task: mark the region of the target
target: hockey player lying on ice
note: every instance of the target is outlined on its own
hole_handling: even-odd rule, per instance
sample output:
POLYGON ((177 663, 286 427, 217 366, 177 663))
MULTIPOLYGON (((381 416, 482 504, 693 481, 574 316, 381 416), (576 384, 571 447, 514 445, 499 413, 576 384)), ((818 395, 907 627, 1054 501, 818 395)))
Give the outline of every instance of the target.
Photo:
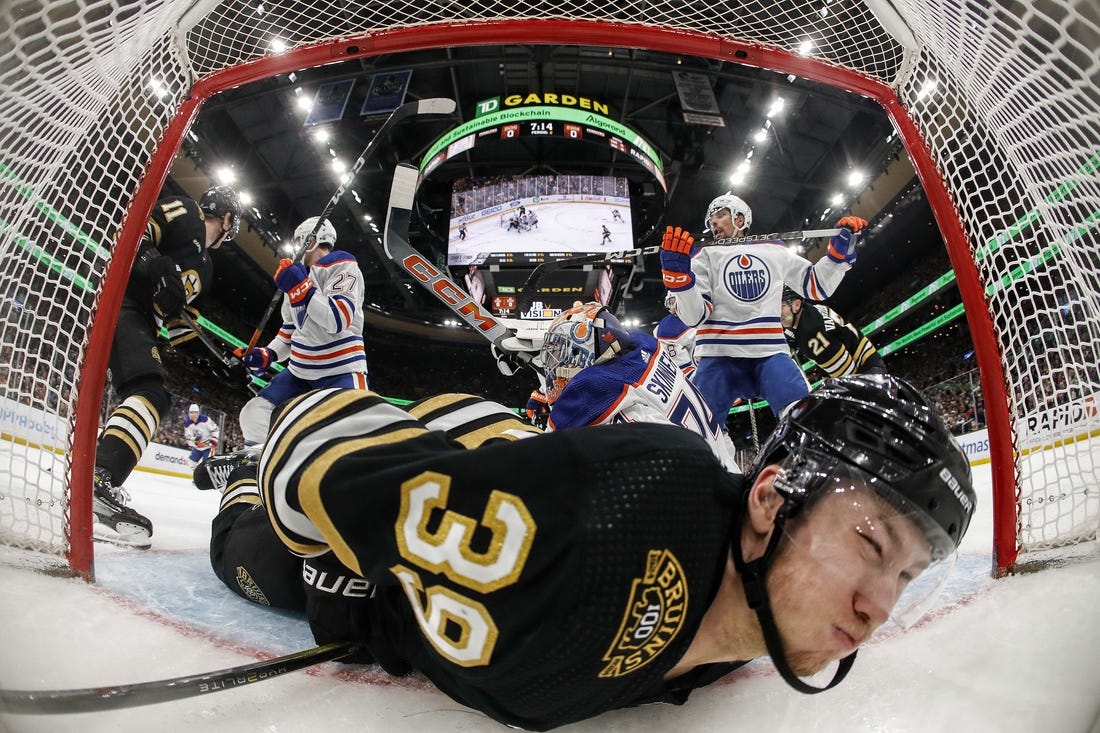
POLYGON ((891 377, 861 375, 832 381, 793 404, 744 476, 726 471, 702 438, 679 427, 656 424, 598 425, 516 439, 535 430, 505 408, 467 396, 443 395, 403 411, 367 390, 309 392, 280 408, 258 464, 238 467, 228 484, 210 548, 215 569, 230 588, 252 601, 306 609, 317 641, 359 640, 358 662, 376 662, 393 675, 417 670, 454 699, 508 725, 540 731, 647 701, 683 704, 693 689, 710 683, 754 658, 769 654, 785 680, 803 692, 815 691, 799 679, 838 661, 830 687, 846 675, 858 647, 888 618, 906 626, 927 610, 950 568, 975 506, 968 461, 941 421, 912 387, 891 377))

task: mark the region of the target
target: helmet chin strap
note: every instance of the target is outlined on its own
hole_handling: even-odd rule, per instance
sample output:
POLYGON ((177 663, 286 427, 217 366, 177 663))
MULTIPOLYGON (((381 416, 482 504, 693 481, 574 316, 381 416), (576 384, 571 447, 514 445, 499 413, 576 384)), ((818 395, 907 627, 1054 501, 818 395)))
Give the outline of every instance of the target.
POLYGON ((739 533, 731 543, 735 567, 740 575, 749 607, 756 612, 763 634, 767 650, 776 668, 782 677, 791 687, 805 694, 816 694, 832 688, 845 678, 853 665, 856 657, 856 651, 841 659, 833 678, 825 687, 816 687, 803 682, 791 668, 787 661, 778 629, 773 616, 766 587, 766 573, 771 559, 781 537, 789 505, 785 503, 777 513, 769 542, 762 556, 750 562, 746 562, 743 557, 739 533))

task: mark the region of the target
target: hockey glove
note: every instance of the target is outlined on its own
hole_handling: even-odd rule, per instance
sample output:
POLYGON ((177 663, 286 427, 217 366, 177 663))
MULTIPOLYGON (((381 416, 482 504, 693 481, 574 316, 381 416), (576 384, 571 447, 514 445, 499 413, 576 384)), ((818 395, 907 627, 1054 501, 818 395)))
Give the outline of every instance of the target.
POLYGON ((243 362, 246 367, 252 370, 257 374, 261 374, 273 363, 274 352, 270 349, 263 347, 256 347, 251 351, 246 353, 245 347, 240 347, 235 349, 233 353, 243 362))
POLYGON ((183 283, 181 269, 170 257, 160 256, 148 262, 148 270, 152 283, 152 303, 154 311, 162 320, 177 318, 186 304, 186 290, 183 283))
POLYGON ((695 277, 691 268, 691 252, 694 239, 689 232, 678 227, 667 226, 662 242, 660 256, 664 285, 671 292, 683 291, 693 286, 695 282, 695 277))
POLYGON ((278 287, 289 296, 291 305, 296 306, 305 305, 312 296, 314 289, 314 284, 309 280, 307 268, 302 263, 292 263, 290 259, 285 258, 280 261, 280 265, 274 276, 275 281, 278 287))
POLYGON ((830 238, 827 254, 829 258, 838 263, 847 262, 852 265, 857 261, 856 242, 853 232, 858 232, 867 225, 867 221, 858 217, 849 216, 841 218, 838 222, 838 226, 842 227, 840 233, 830 238))

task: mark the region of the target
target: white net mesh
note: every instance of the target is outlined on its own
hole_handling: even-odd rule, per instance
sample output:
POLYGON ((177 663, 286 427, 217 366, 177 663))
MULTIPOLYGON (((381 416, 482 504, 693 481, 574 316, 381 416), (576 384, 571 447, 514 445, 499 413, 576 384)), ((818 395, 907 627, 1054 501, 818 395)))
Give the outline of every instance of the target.
MULTIPOLYGON (((104 280, 117 232, 163 136, 196 82, 306 46, 317 46, 316 63, 362 53, 391 52, 459 37, 467 44, 498 23, 528 22, 524 43, 540 42, 540 21, 557 21, 554 38, 561 43, 570 28, 610 27, 624 43, 638 43, 630 28, 672 29, 715 58, 767 65, 769 48, 782 51, 777 64, 803 53, 826 64, 815 67, 825 81, 833 68, 896 87, 898 99, 931 153, 971 252, 993 330, 972 318, 974 337, 993 335, 1005 379, 1004 394, 984 397, 1004 402, 1008 417, 990 431, 1009 431, 1015 451, 1015 485, 998 485, 998 491, 1018 492, 1017 544, 1024 552, 1095 538, 1100 520, 1100 481, 1094 463, 1098 415, 1100 331, 1100 60, 1100 23, 1095 0, 895 1, 898 17, 883 0, 815 2, 492 1, 252 2, 171 2, 83 0, 74 2, 6 3, 0 9, 0 314, 2 437, 0 441, 0 535, 5 541, 66 557, 71 549, 68 510, 74 416, 99 297, 125 284, 104 280)), ((963 294, 972 315, 984 304, 963 294)))

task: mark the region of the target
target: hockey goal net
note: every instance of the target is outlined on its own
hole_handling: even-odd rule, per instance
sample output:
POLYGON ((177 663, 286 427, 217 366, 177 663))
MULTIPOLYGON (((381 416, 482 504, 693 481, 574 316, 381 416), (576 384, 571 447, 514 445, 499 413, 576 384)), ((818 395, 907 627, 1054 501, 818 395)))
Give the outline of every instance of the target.
POLYGON ((0 13, 0 334, 0 533, 3 543, 35 550, 90 578, 92 571, 90 480, 109 345, 136 242, 189 125, 205 100, 220 89, 341 59, 458 45, 566 44, 638 47, 768 68, 856 92, 880 102, 907 148, 948 246, 975 345, 986 407, 995 496, 995 567, 1003 572, 1030 555, 1096 540, 1100 516, 1099 438, 1100 282, 1100 23, 1095 0, 866 0, 655 2, 642 1, 492 0, 346 3, 333 0, 194 0, 44 0, 38 3, 4 3, 0 13))

